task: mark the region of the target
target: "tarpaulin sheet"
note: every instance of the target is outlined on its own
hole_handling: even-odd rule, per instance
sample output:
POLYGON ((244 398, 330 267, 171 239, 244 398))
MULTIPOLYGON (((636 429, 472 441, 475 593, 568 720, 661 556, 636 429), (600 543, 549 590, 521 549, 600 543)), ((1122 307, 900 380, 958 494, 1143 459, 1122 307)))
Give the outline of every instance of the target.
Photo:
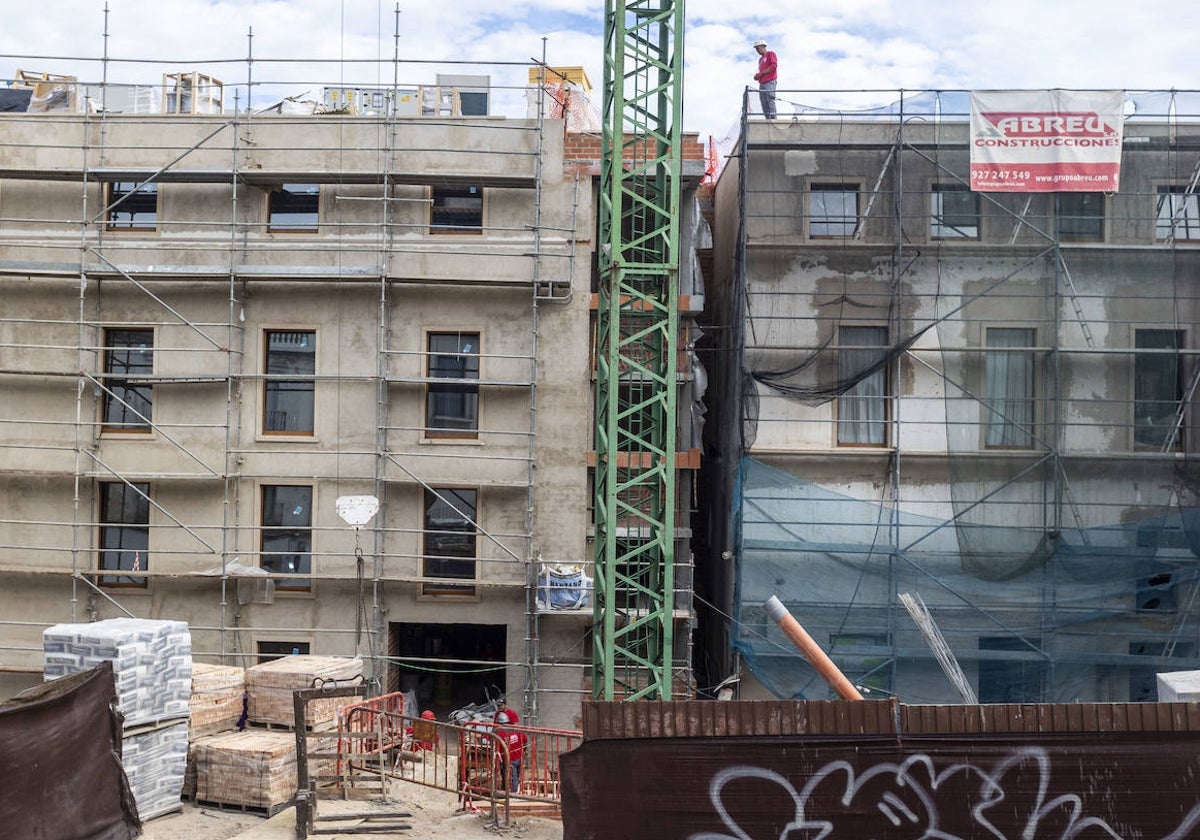
POLYGON ((130 840, 140 835, 141 827, 133 797, 121 764, 121 720, 112 707, 116 694, 112 663, 104 663, 94 669, 37 686, 0 705, 0 836, 25 840, 130 840))
POLYGON ((591 740, 560 758, 564 840, 776 840, 860 840, 894 838, 1086 840, 1200 838, 1200 733, 1192 732, 1065 733, 897 736, 773 736, 613 739, 591 740))

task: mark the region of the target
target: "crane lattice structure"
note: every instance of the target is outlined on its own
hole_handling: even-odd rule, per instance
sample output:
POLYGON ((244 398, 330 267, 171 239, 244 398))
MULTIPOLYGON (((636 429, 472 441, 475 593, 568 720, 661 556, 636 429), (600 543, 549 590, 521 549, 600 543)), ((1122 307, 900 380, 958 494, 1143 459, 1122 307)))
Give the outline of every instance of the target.
POLYGON ((683 40, 683 0, 610 0, 606 4, 600 221, 600 282, 597 320, 595 526, 595 616, 592 693, 598 699, 670 698, 673 640, 678 298, 683 40))

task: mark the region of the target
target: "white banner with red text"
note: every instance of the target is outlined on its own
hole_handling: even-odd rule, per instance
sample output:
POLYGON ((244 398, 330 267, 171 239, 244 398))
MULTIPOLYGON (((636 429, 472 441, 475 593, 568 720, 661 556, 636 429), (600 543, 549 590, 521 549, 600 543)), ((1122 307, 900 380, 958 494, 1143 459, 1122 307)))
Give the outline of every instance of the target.
POLYGON ((971 93, 970 186, 975 191, 1015 192, 1114 192, 1118 190, 1123 128, 1124 91, 983 91, 971 93))

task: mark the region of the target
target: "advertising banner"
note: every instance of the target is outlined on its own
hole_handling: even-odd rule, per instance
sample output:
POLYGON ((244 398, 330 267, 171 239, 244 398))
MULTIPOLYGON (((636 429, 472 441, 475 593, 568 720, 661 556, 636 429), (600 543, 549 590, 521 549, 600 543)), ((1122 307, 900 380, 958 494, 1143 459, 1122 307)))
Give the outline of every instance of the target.
POLYGON ((1118 190, 1122 141, 1124 92, 1120 91, 1046 91, 984 91, 971 93, 970 186, 975 191, 1015 192, 1114 192, 1118 190))

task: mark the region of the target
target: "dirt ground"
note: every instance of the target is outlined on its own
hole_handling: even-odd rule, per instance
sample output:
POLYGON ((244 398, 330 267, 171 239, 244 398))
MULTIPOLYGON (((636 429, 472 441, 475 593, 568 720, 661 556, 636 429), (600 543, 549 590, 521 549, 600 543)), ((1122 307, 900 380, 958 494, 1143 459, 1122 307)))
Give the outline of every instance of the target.
MULTIPOLYGON (((405 821, 413 827, 409 831, 366 835, 340 834, 331 837, 349 840, 368 836, 379 838, 429 838, 433 840, 495 840, 500 837, 518 840, 562 840, 562 826, 560 821, 533 817, 512 817, 509 826, 494 826, 481 814, 458 811, 459 804, 457 794, 418 785, 401 783, 394 792, 395 802, 387 803, 378 800, 328 803, 323 799, 318 805, 318 813, 335 813, 343 804, 359 812, 370 809, 402 810, 412 813, 405 821)), ((291 840, 294 836, 294 809, 287 809, 269 820, 262 816, 189 803, 184 803, 182 812, 163 816, 145 823, 143 840, 230 840, 243 837, 247 840, 291 840)))

